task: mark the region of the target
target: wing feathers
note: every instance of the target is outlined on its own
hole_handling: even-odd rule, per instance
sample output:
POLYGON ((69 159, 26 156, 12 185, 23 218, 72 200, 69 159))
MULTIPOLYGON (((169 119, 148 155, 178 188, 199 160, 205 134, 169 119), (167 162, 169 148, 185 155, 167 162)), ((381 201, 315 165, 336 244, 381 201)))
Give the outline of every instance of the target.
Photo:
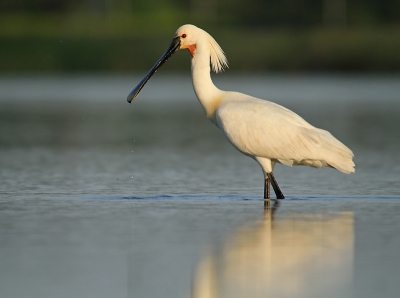
POLYGON ((331 166, 345 173, 354 172, 353 154, 351 150, 326 131, 313 127, 298 115, 285 108, 270 102, 248 97, 243 100, 224 102, 217 111, 217 123, 228 139, 238 150, 247 155, 268 158, 288 166, 297 165, 307 165, 313 167, 324 167, 331 166))

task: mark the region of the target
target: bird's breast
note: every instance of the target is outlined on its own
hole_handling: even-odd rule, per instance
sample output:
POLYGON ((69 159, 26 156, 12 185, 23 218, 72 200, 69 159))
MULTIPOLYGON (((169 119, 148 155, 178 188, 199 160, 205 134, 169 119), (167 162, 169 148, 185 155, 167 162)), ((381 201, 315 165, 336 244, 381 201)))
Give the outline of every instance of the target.
POLYGON ((218 110, 222 103, 224 99, 223 96, 216 96, 218 97, 213 97, 212 99, 205 101, 200 100, 201 103, 206 113, 207 118, 210 119, 211 122, 217 125, 217 121, 216 116, 218 110))

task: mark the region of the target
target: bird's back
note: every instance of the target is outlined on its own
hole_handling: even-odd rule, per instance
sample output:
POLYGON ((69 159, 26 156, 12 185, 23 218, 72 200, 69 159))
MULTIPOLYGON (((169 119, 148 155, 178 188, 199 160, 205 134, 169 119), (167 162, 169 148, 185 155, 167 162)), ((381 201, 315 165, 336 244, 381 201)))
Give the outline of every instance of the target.
POLYGON ((261 157, 290 166, 295 165, 306 165, 314 167, 333 167, 345 173, 354 173, 353 152, 334 137, 327 131, 312 126, 297 114, 277 104, 238 93, 228 91, 226 100, 219 107, 216 114, 217 125, 223 132, 229 141, 241 152, 252 157, 261 157))

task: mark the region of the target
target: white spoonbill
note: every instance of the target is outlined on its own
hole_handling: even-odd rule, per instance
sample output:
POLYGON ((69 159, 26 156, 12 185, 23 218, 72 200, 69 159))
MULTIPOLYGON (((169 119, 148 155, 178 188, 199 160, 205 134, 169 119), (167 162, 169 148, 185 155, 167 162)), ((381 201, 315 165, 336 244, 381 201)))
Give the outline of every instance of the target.
POLYGON ((334 137, 327 131, 315 127, 311 125, 295 113, 277 104, 240 93, 220 90, 213 84, 210 74, 210 63, 214 72, 218 73, 227 67, 227 60, 222 50, 215 40, 205 31, 193 25, 183 25, 176 32, 170 45, 167 50, 137 86, 127 97, 129 103, 135 99, 145 84, 163 63, 169 59, 172 54, 181 49, 188 49, 192 58, 191 63, 192 77, 194 90, 209 119, 220 129, 231 144, 239 151, 257 161, 263 170, 264 176, 264 199, 270 199, 270 182, 278 199, 285 199, 273 175, 273 170, 276 163, 280 163, 287 166, 300 165, 305 165, 317 168, 324 167, 331 167, 348 174, 355 172, 352 151, 334 137))

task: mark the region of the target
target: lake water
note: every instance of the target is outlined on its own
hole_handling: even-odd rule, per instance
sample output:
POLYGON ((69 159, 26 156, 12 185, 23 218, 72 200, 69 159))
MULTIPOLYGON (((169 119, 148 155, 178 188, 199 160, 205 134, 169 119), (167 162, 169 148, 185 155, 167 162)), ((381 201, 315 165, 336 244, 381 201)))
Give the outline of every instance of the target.
POLYGON ((262 201, 263 177, 258 165, 232 148, 215 126, 208 121, 192 90, 189 74, 185 75, 157 73, 132 105, 126 103, 125 97, 140 80, 140 76, 79 75, 70 76, 50 75, 0 76, 0 297, 371 297, 396 297, 400 290, 400 178, 400 76, 392 75, 349 76, 329 75, 217 75, 213 81, 222 89, 239 91, 282 104, 300 115, 313 125, 328 130, 355 153, 356 173, 348 176, 332 169, 276 166, 274 174, 286 198, 271 210, 264 210, 262 201))

